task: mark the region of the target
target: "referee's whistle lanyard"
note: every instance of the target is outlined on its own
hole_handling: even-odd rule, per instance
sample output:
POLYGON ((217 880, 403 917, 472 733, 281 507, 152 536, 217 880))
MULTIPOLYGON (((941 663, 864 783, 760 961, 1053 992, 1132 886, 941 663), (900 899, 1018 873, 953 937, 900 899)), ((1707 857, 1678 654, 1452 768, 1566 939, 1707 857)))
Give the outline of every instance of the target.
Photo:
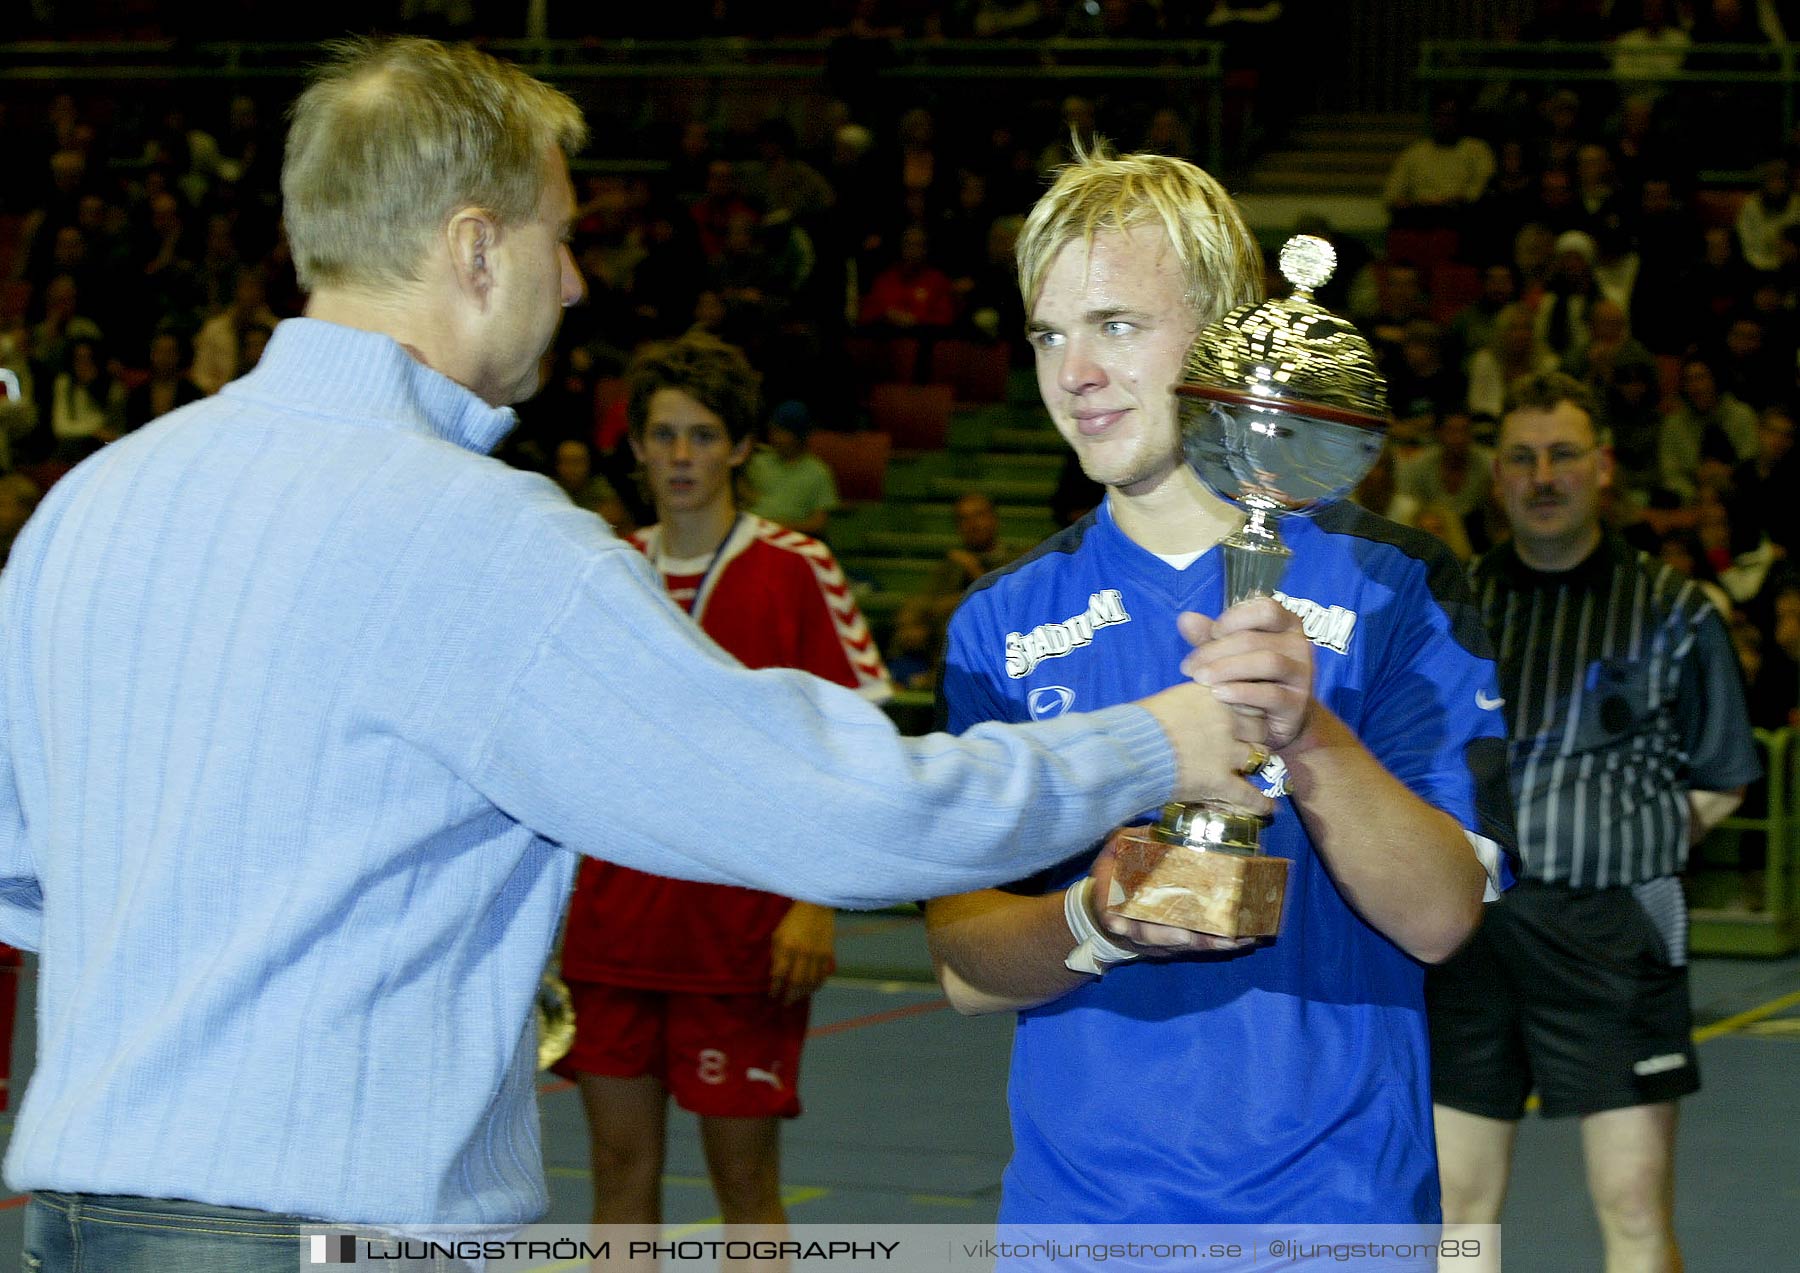
MULTIPOLYGON (((732 523, 712 552, 695 588, 692 599, 686 608, 691 617, 698 621, 709 597, 709 590, 725 550, 736 534, 744 518, 741 511, 735 515, 732 523)), ((666 591, 668 575, 665 565, 666 556, 663 539, 659 536, 655 563, 659 576, 664 582, 666 591)))

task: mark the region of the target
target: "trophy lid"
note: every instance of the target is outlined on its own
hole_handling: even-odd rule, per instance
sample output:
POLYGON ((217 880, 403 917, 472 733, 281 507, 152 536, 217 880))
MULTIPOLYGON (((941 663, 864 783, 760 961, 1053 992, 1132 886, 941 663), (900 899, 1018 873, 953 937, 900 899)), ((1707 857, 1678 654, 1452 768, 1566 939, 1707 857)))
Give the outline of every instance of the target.
POLYGON ((1373 349, 1352 324, 1313 302, 1311 293, 1329 279, 1336 265, 1336 252, 1325 239, 1299 234, 1285 244, 1280 255, 1280 270, 1295 288, 1292 297, 1241 306, 1202 331, 1188 354, 1183 381, 1175 390, 1181 397, 1265 408, 1385 432, 1389 423, 1385 382, 1377 370, 1373 349))

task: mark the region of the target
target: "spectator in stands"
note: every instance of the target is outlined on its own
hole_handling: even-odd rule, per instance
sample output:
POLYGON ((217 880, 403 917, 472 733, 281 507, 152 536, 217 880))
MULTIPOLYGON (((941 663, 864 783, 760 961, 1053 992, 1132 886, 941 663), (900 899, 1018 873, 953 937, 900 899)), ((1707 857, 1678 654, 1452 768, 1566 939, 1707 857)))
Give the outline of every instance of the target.
POLYGON ((1563 358, 1561 367, 1571 375, 1589 384, 1598 396, 1604 396, 1605 389, 1621 366, 1633 362, 1645 364, 1654 369, 1654 355, 1630 334, 1627 310, 1614 300, 1602 296, 1593 302, 1587 316, 1588 338, 1584 346, 1563 358))
POLYGON ((1685 207, 1675 197, 1674 184, 1665 173, 1648 176, 1641 186, 1637 211, 1630 224, 1640 262, 1629 308, 1632 330, 1656 354, 1679 354, 1685 350, 1691 318, 1686 311, 1688 278, 1698 239, 1698 229, 1685 207))
POLYGON ((0 470, 13 468, 15 449, 36 430, 40 413, 31 352, 31 336, 24 324, 23 309, 0 314, 0 470))
POLYGON ((1659 376, 1655 363, 1614 354, 1610 377, 1600 382, 1594 377, 1600 366, 1595 354, 1604 355, 1604 348, 1590 343, 1588 383, 1600 397, 1601 418, 1612 435, 1615 466, 1614 494, 1639 508, 1660 485, 1659 449, 1662 418, 1659 376))
POLYGON ((1719 488, 1738 465, 1755 456, 1758 446, 1758 421, 1754 411, 1738 399, 1719 390, 1713 368, 1705 358, 1694 357, 1682 365, 1679 403, 1664 419, 1659 440, 1659 469, 1662 486, 1685 500, 1693 501, 1702 485, 1719 488))
POLYGON ((1451 95, 1434 101, 1430 136, 1411 143, 1394 162, 1384 189, 1384 198, 1394 226, 1462 230, 1467 223, 1469 211, 1483 196, 1497 166, 1493 150, 1486 142, 1465 132, 1460 102, 1451 95))
POLYGON ((179 332, 164 329, 152 336, 147 352, 148 376, 126 394, 122 426, 125 431, 134 430, 176 408, 205 396, 189 375, 189 358, 186 344, 179 332))
POLYGON ((238 274, 231 305, 202 324, 195 341, 193 380, 208 394, 216 393, 226 383, 243 374, 254 362, 245 356, 244 342, 249 329, 257 324, 271 331, 278 320, 266 303, 265 278, 261 266, 244 267, 238 274))
POLYGON ((981 491, 967 491, 953 504, 953 514, 959 545, 947 551, 928 579, 923 590, 925 595, 941 603, 941 617, 946 618, 969 586, 987 574, 1017 558, 1022 550, 1019 546, 1005 543, 1000 538, 998 513, 991 498, 981 491))
POLYGON ((67 348, 65 369, 53 380, 50 417, 52 431, 59 443, 91 438, 103 443, 115 440, 124 430, 125 388, 108 367, 104 350, 98 340, 82 338, 71 341, 67 348))
POLYGON ((1790 396, 1794 386, 1794 363, 1790 356, 1784 365, 1768 349, 1763 322, 1749 312, 1729 318, 1712 355, 1715 373, 1720 389, 1757 410, 1790 396))
POLYGON ((1497 168, 1485 197, 1474 213, 1474 246, 1464 251, 1463 256, 1501 258, 1511 251, 1515 235, 1536 211, 1538 196, 1538 173, 1532 166, 1526 143, 1518 137, 1505 137, 1498 143, 1497 168))
MULTIPOLYGON (((136 259, 143 281, 136 294, 130 330, 147 334, 160 322, 170 318, 184 324, 197 324, 200 295, 198 275, 189 245, 187 225, 178 197, 165 190, 150 194, 144 203, 149 217, 139 231, 140 245, 136 259)), ((129 340, 131 331, 121 335, 129 340)))
POLYGON ((1723 618, 1729 618, 1733 612, 1732 599, 1719 584, 1717 573, 1697 534, 1691 529, 1676 529, 1663 536, 1657 546, 1657 558, 1684 578, 1693 580, 1723 618))
POLYGON ((1559 360, 1538 335, 1532 313, 1521 303, 1516 302, 1497 315, 1489 344, 1476 352, 1470 363, 1468 405, 1471 414, 1498 421, 1503 408, 1507 386, 1521 376, 1555 369, 1559 360))
POLYGON ((1687 32, 1671 20, 1669 0, 1639 0, 1639 25, 1619 33, 1613 43, 1612 68, 1622 93, 1641 100, 1652 100, 1663 92, 1665 83, 1681 70, 1690 42, 1687 32))
POLYGON ((1610 140, 1610 156, 1622 198, 1622 210, 1629 219, 1638 205, 1643 183, 1653 172, 1692 169, 1678 157, 1683 143, 1659 118, 1657 98, 1651 93, 1634 92, 1623 100, 1610 140))
POLYGON ((1498 314, 1518 298, 1517 278, 1512 267, 1503 261, 1483 266, 1481 291, 1474 301, 1461 309, 1451 321, 1449 332, 1456 361, 1466 369, 1475 352, 1489 343, 1498 314))
POLYGON ((756 142, 760 163, 759 181, 762 189, 764 206, 769 214, 785 212, 797 223, 810 231, 816 229, 835 205, 836 196, 829 183, 815 168, 795 155, 797 143, 793 127, 784 119, 777 117, 766 121, 756 129, 756 142))
POLYGON ((1144 152, 1162 154, 1170 157, 1191 160, 1195 157, 1191 131, 1179 112, 1171 107, 1161 107, 1153 113, 1146 128, 1143 144, 1140 148, 1144 152))
MULTIPOLYGON (((72 277, 65 275, 51 280, 43 294, 43 318, 31 328, 29 347, 33 368, 40 393, 47 392, 57 375, 67 369, 70 345, 77 340, 98 340, 103 335, 99 324, 83 312, 78 286, 72 277)), ((48 411, 47 403, 40 403, 46 415, 48 411)))
POLYGON ((588 442, 579 438, 565 438, 555 447, 553 478, 575 504, 603 518, 618 534, 628 534, 634 529, 625 505, 611 483, 594 471, 592 449, 588 442))
POLYGON ((1493 450, 1474 442, 1471 418, 1463 411, 1453 410, 1440 417, 1432 443, 1414 457, 1397 463, 1396 490, 1411 499, 1416 508, 1438 507, 1449 510, 1460 523, 1485 507, 1492 489, 1493 450))
POLYGON ((1567 168, 1558 166, 1542 169, 1538 176, 1537 199, 1528 214, 1532 220, 1541 224, 1557 235, 1583 228, 1586 219, 1577 197, 1573 177, 1567 168))
POLYGON ((1398 461, 1396 447, 1384 446, 1369 471, 1349 495, 1350 500, 1365 509, 1399 523, 1410 525, 1420 506, 1416 498, 1400 491, 1398 484, 1398 461))
POLYGON ((35 509, 41 497, 41 491, 31 479, 22 473, 13 472, 0 475, 0 566, 4 565, 10 554, 14 540, 35 509))
POLYGON ((931 690, 935 683, 941 658, 945 624, 937 599, 927 596, 915 596, 904 601, 897 610, 885 657, 890 678, 897 688, 905 690, 931 690))
POLYGON ((1584 220, 1583 228, 1597 239, 1603 234, 1617 232, 1623 224, 1625 211, 1611 157, 1606 146, 1596 141, 1583 142, 1577 149, 1575 165, 1575 196, 1584 220))
POLYGON ((1399 361, 1387 370, 1389 404, 1395 420, 1394 442, 1399 446, 1416 448, 1426 442, 1437 421, 1446 413, 1464 410, 1469 383, 1463 370, 1449 361, 1445 354, 1445 335, 1440 325, 1428 319, 1416 319, 1406 325, 1399 361))
POLYGON ((229 214, 221 212, 207 216, 204 244, 196 264, 196 280, 208 314, 227 308, 232 302, 239 275, 245 264, 237 242, 235 219, 229 214))
POLYGON ((697 233, 684 210, 669 202, 658 201, 645 210, 639 238, 643 254, 633 270, 629 299, 635 329, 644 335, 657 339, 675 335, 691 323, 698 294, 704 289, 705 261, 699 250, 697 233))
POLYGON ((734 217, 756 214, 756 209, 742 193, 736 165, 727 159, 715 158, 708 163, 704 193, 690 207, 690 216, 697 231, 700 250, 708 262, 716 262, 725 250, 730 226, 734 217))
POLYGON ((1744 260, 1751 268, 1766 272, 1776 271, 1780 265, 1779 240, 1783 230, 1800 222, 1800 193, 1794 192, 1791 170, 1787 161, 1776 158, 1757 165, 1758 188, 1740 207, 1735 222, 1737 241, 1744 260))
POLYGON ((273 325, 260 321, 252 321, 244 328, 241 338, 238 363, 240 375, 247 373, 258 364, 273 334, 273 325))
POLYGON ((1710 224, 1701 230, 1701 257, 1692 266, 1685 280, 1684 311, 1690 325, 1690 343, 1701 343, 1712 339, 1729 314, 1735 311, 1753 291, 1758 277, 1743 259, 1732 229, 1710 224))
POLYGON ((1765 536, 1791 560, 1800 560, 1800 457, 1794 450, 1795 422, 1791 408, 1777 403, 1764 408, 1759 415, 1757 455, 1739 465, 1732 473, 1734 520, 1758 537, 1765 536))
POLYGON ((745 475, 755 494, 749 511, 786 527, 822 538, 831 513, 840 503, 833 474, 821 459, 806 449, 806 439, 813 427, 812 413, 802 401, 788 400, 776 406, 770 417, 767 430, 768 445, 756 449, 745 466, 745 475))
POLYGON ((1539 221, 1529 220, 1519 227, 1511 242, 1512 265, 1518 281, 1518 300, 1529 309, 1534 309, 1542 299, 1547 289, 1553 261, 1557 236, 1549 226, 1539 221))
POLYGON ((889 157, 886 171, 878 174, 893 208, 904 208, 910 197, 928 216, 944 203, 945 187, 952 175, 940 152, 932 113, 924 107, 913 107, 900 116, 895 129, 895 150, 889 157))
POLYGON ((866 326, 884 326, 911 334, 919 329, 946 329, 955 319, 955 301, 951 279, 931 261, 929 235, 923 226, 911 225, 901 233, 899 260, 876 276, 860 307, 860 320, 866 326))
POLYGON ((1702 489, 1696 503, 1695 535, 1705 559, 1715 572, 1720 586, 1735 605, 1752 604, 1761 592, 1779 556, 1770 540, 1745 518, 1734 512, 1739 502, 1727 479, 1715 489, 1702 489))
POLYGON ((994 219, 988 230, 984 258, 962 297, 963 327, 976 339, 987 342, 1004 341, 1014 344, 1013 335, 1022 330, 1025 320, 1014 277, 1013 252, 1025 218, 1017 214, 1007 214, 994 219))
POLYGON ((1453 509, 1441 503, 1425 504, 1414 513, 1412 525, 1443 542, 1458 562, 1467 563, 1475 554, 1464 518, 1453 509))
MULTIPOLYGON (((1567 179, 1573 168, 1576 151, 1585 138, 1580 121, 1582 106, 1580 97, 1574 90, 1564 88, 1551 93, 1544 99, 1540 109, 1540 129, 1534 145, 1534 166, 1539 173, 1558 172, 1567 179)), ((1557 230, 1571 227, 1558 224, 1557 230)))
POLYGON ((1423 270, 1410 262, 1394 261, 1380 269, 1376 311, 1360 318, 1360 324, 1367 335, 1383 368, 1396 370, 1401 363, 1408 325, 1430 316, 1430 298, 1426 291, 1423 270))

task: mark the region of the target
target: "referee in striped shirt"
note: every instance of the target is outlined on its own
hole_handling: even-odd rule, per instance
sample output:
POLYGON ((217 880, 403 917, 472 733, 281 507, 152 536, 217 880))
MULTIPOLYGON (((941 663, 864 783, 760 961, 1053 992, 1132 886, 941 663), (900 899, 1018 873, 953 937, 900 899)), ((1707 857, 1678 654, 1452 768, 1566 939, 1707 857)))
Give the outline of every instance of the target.
POLYGON ((1498 654, 1524 874, 1461 953, 1428 974, 1434 1098, 1445 1220, 1452 1223, 1496 1223, 1504 1200, 1518 1120, 1534 1087, 1546 1117, 1579 1116, 1589 1184, 1611 1273, 1680 1269, 1672 1218, 1676 1099, 1699 1088, 1686 971, 1686 914, 1679 880, 1691 844, 1734 809, 1759 770, 1735 656, 1718 612, 1692 583, 1629 546, 1601 523, 1600 497, 1613 478, 1614 462, 1586 387, 1566 374, 1545 373, 1514 382, 1496 448, 1495 485, 1513 536, 1475 564, 1475 589, 1498 654))

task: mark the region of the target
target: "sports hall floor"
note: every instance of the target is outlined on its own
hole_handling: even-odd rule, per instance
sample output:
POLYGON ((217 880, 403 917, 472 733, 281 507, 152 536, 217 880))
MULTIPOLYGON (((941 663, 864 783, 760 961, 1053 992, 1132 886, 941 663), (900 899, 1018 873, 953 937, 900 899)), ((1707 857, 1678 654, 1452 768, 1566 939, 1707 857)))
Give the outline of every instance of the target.
MULTIPOLYGON (((802 1082, 808 1112, 785 1130, 784 1171, 790 1217, 796 1223, 896 1222, 978 1224, 992 1221, 1009 1144, 1003 1085, 1012 1018, 961 1019, 949 1010, 930 982, 919 918, 901 914, 842 915, 839 924, 840 975, 817 995, 802 1082)), ((1774 961, 1698 960, 1692 971, 1704 1089, 1683 1105, 1678 1168, 1678 1222, 1690 1273, 1800 1270, 1800 956, 1774 961)), ((1600 1269, 1599 1244, 1585 1198, 1575 1126, 1532 1119, 1522 1128, 1503 1234, 1505 1267, 1515 1273, 1584 1273, 1600 1269)), ((546 1075, 541 1104, 555 1223, 584 1223, 589 1197, 582 1113, 574 1091, 546 1075)), ((670 1233, 704 1235, 715 1215, 692 1119, 675 1113, 664 1197, 670 1233)), ((31 963, 24 971, 14 1045, 13 1091, 22 1093, 33 1055, 31 963)), ((0 1267, 10 1267, 21 1236, 24 1198, 0 1190, 0 1267)), ((0 1116, 0 1134, 10 1135, 11 1114, 0 1116)))

